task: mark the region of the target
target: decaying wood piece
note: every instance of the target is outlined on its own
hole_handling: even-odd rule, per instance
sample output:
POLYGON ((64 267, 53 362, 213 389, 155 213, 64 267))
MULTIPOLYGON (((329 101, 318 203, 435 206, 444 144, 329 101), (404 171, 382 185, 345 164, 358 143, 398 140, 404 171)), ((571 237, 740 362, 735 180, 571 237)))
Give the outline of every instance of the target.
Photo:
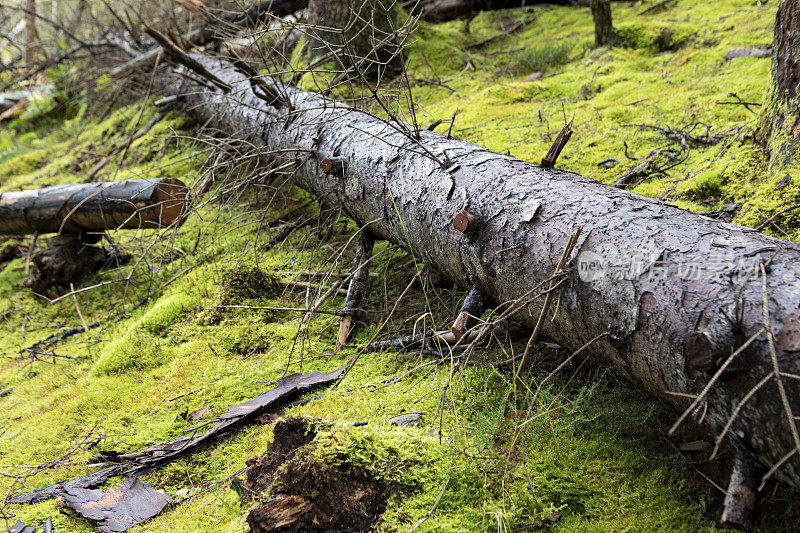
POLYGON ((519 305, 515 318, 533 329, 542 309, 542 284, 550 279, 577 225, 584 227, 559 286, 559 296, 541 329, 544 336, 571 351, 581 347, 593 362, 614 365, 621 376, 668 404, 684 411, 703 390, 701 423, 715 435, 725 430, 734 447, 747 451, 762 467, 776 466, 774 476, 800 489, 800 459, 793 437, 797 430, 787 420, 786 407, 800 413, 800 379, 783 379, 786 402, 777 393, 774 379, 753 394, 751 403, 739 407, 738 402, 777 366, 783 374, 800 375, 800 246, 744 228, 722 223, 566 171, 545 168, 426 130, 413 139, 385 122, 327 98, 284 85, 278 87, 292 105, 293 111, 264 105, 241 74, 227 63, 195 54, 195 58, 234 89, 228 96, 209 89, 175 72, 158 79, 168 94, 185 94, 185 109, 201 122, 285 160, 295 154, 295 184, 322 198, 380 238, 412 251, 418 259, 464 287, 476 276, 494 302, 519 305), (769 265, 765 281, 774 340, 774 358, 765 332, 759 264, 769 265), (449 228, 457 212, 473 212, 482 222, 470 235, 459 234, 449 228), (333 152, 345 162, 342 177, 320 171, 320 160, 333 152), (686 369, 693 349, 711 353, 711 367, 686 369))
POLYGON ((343 310, 344 314, 341 319, 337 336, 337 350, 345 345, 357 327, 357 322, 364 314, 364 310, 372 285, 372 280, 370 279, 368 265, 372 256, 375 240, 373 235, 364 228, 359 236, 352 274, 343 310))
POLYGON ((746 531, 752 530, 754 526, 754 512, 756 507, 758 486, 765 469, 754 462, 742 452, 737 452, 735 459, 731 476, 724 503, 724 509, 721 519, 721 526, 746 531))
POLYGON ((107 490, 82 488, 76 487, 66 488, 63 495, 65 505, 84 517, 96 523, 100 532, 105 533, 114 533, 123 532, 131 527, 157 515, 172 501, 172 497, 162 491, 154 489, 151 485, 141 482, 138 477, 131 476, 119 485, 112 487, 107 490))
POLYGON ((181 181, 173 178, 162 178, 54 186, 41 189, 0 193, 0 235, 14 235, 38 233, 67 233, 100 232, 117 229, 160 228, 177 222, 185 209, 188 189, 181 181))
POLYGON ((462 346, 464 346, 479 336, 479 330, 473 329, 460 338, 456 338, 452 331, 440 331, 438 332, 431 330, 421 333, 401 336, 386 340, 371 343, 363 346, 359 349, 359 353, 370 353, 394 350, 403 351, 409 351, 417 349, 423 349, 432 351, 442 345, 448 346, 452 346, 461 340, 462 346))
POLYGON ((117 256, 98 246, 94 246, 96 239, 84 240, 80 234, 67 233, 50 239, 48 248, 34 249, 30 255, 30 271, 23 284, 29 287, 37 294, 47 294, 51 289, 60 287, 67 289, 73 284, 77 284, 83 277, 91 275, 115 265, 117 256))
POLYGON ((139 451, 126 454, 112 453, 114 465, 72 480, 63 480, 54 484, 11 496, 8 503, 37 503, 70 493, 75 493, 77 489, 86 489, 98 487, 111 477, 124 473, 128 473, 162 464, 191 451, 224 433, 248 421, 315 388, 332 383, 342 375, 345 366, 328 373, 314 372, 307 374, 291 374, 281 379, 276 386, 259 396, 248 401, 232 406, 219 418, 219 422, 208 431, 200 435, 193 432, 139 451))

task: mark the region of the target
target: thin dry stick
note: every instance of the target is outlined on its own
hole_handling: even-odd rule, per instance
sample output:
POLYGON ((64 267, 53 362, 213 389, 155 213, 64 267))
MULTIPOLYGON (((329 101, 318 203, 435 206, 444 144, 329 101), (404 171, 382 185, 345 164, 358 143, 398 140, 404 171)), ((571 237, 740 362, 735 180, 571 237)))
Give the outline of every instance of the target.
MULTIPOLYGON (((398 298, 389 314, 384 321, 378 328, 373 336, 367 344, 372 343, 392 317, 397 308, 397 307, 409 290, 410 290, 421 271, 418 271, 411 279, 407 286, 398 298)), ((355 365, 363 352, 363 347, 356 355, 337 381, 333 386, 333 388, 339 387, 338 385, 355 365)))
POLYGON ((419 527, 433 515, 439 504, 449 484, 452 475, 452 471, 448 472, 448 477, 445 483, 432 508, 410 529, 408 533, 411 533, 418 529, 419 527))
POLYGON ((715 446, 709 459, 713 459, 716 457, 719 447, 734 421, 743 407, 761 387, 767 383, 773 376, 772 372, 766 376, 748 392, 736 406, 728 421, 720 434, 716 439, 715 446))
POLYGON ((93 181, 96 175, 121 152, 129 148, 131 144, 145 135, 159 122, 168 114, 169 110, 162 112, 154 118, 142 128, 132 134, 124 141, 111 150, 106 156, 91 169, 85 178, 86 183, 93 181))
POLYGON ((215 308, 227 308, 259 310, 282 311, 286 311, 308 313, 315 313, 341 316, 345 313, 337 311, 332 311, 320 310, 312 307, 308 308, 285 307, 265 306, 235 305, 216 305, 215 308))
POLYGON ((759 337, 765 329, 762 327, 741 346, 729 356, 727 360, 720 367, 708 383, 701 392, 690 405, 681 415, 669 431, 668 435, 672 436, 689 414, 694 411, 699 404, 705 397, 711 388, 737 356, 759 337))
MULTIPOLYGON (((774 342, 774 337, 769 313, 766 274, 764 264, 760 262, 760 267, 762 279, 763 317, 773 369, 773 375, 776 381, 783 406, 791 431, 795 446, 792 452, 797 452, 800 448, 800 437, 795 420, 782 379, 778 361, 777 352, 774 342)), ((765 476, 762 480, 762 486, 769 476, 765 476)), ((771 472, 775 472, 771 468, 771 472)))
MULTIPOLYGON (((288 280, 290 281, 283 281, 281 282, 287 285, 302 288, 316 290, 320 290, 324 287, 321 285, 308 282, 294 281, 288 280)), ((343 295, 346 296, 347 290, 337 288, 333 290, 339 295, 343 295)), ((341 282, 336 286, 341 285, 341 282)))
MULTIPOLYGON (((323 294, 316 300, 311 308, 310 313, 317 312, 319 306, 321 306, 333 293, 339 294, 339 288, 344 282, 346 278, 334 281, 327 291, 323 294)), ((301 322, 307 321, 313 315, 309 314, 305 314, 301 320, 301 322)))
POLYGON ((759 492, 763 488, 766 482, 772 475, 776 471, 787 461, 796 453, 798 452, 797 448, 794 448, 783 457, 763 476, 760 484, 758 488, 759 492))
POLYGON ((84 331, 88 331, 88 326, 83 316, 78 303, 77 298, 74 291, 74 287, 73 283, 70 283, 70 287, 73 300, 79 317, 84 329, 84 331))
POLYGON ((539 384, 530 402, 526 421, 521 424, 518 429, 525 427, 531 420, 530 416, 543 386, 567 365, 578 355, 598 340, 609 335, 612 332, 608 331, 596 336, 573 353, 568 357, 543 379, 539 384))
POLYGON ((582 227, 578 227, 574 234, 571 235, 564 250, 553 275, 554 279, 550 282, 550 286, 544 300, 542 309, 534 329, 525 348, 522 359, 514 377, 514 382, 512 386, 509 390, 505 399, 503 411, 506 412, 507 406, 515 386, 518 382, 522 373, 527 367, 529 360, 530 353, 537 340, 552 301, 554 290, 558 284, 556 277, 562 273, 565 265, 575 246, 582 231, 582 227))

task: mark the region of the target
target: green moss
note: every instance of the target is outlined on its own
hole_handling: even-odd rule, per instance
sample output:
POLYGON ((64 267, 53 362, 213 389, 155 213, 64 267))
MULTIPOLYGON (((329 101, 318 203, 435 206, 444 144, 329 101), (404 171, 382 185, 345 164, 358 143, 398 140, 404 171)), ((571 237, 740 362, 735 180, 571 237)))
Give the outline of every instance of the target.
POLYGON ((695 199, 705 199, 718 197, 722 192, 726 181, 724 169, 715 169, 708 171, 699 173, 690 179, 680 183, 676 192, 695 199))
POLYGON ((622 23, 615 28, 623 43, 629 46, 652 53, 673 51, 688 44, 689 41, 695 37, 695 26, 682 23, 656 24, 641 22, 622 23))
MULTIPOLYGON (((354 244, 337 235, 321 243, 311 230, 298 231, 281 246, 263 254, 255 240, 272 236, 263 226, 311 197, 285 186, 279 191, 252 190, 236 200, 244 207, 204 205, 170 238, 154 243, 152 232, 114 232, 115 245, 142 260, 84 281, 106 285, 75 295, 84 320, 104 325, 54 346, 57 360, 20 358, 20 349, 53 332, 82 323, 71 298, 48 304, 22 287, 24 263, 19 257, 0 266, 0 312, 2 316, 0 387, 13 386, 13 393, 1 399, 0 455, 5 466, 43 464, 70 451, 73 463, 57 466, 26 480, 31 487, 86 473, 85 462, 98 450, 75 448, 90 432, 99 449, 126 452, 163 442, 196 425, 184 415, 207 405, 215 417, 233 405, 267 392, 286 372, 333 371, 357 353, 353 346, 333 353, 339 317, 319 314, 303 323, 298 312, 214 307, 239 304, 302 308, 320 294, 286 285, 267 271, 349 269, 354 244), (277 201, 262 209, 265 195, 283 194, 289 208, 277 201)), ((497 531, 534 526, 555 531, 711 531, 719 515, 723 498, 695 469, 724 486, 727 463, 687 462, 663 439, 675 416, 603 372, 558 375, 541 392, 530 420, 526 415, 532 392, 553 366, 543 355, 513 397, 507 415, 500 407, 511 381, 510 371, 492 365, 524 350, 524 339, 483 348, 473 355, 474 366, 453 369, 421 354, 364 354, 338 387, 312 392, 313 400, 288 409, 286 414, 321 418, 320 444, 303 452, 321 464, 361 466, 392 488, 381 529, 406 532, 430 510, 449 478, 437 510, 420 529, 427 531, 497 531), (423 412, 423 427, 397 428, 388 422, 403 412, 423 412), (443 399, 446 418, 434 418, 443 399)), ((747 100, 759 100, 769 82, 769 60, 750 58, 721 62, 727 49, 770 43, 775 5, 745 0, 679 0, 658 14, 639 16, 642 6, 614 3, 615 24, 634 44, 592 51, 593 27, 588 10, 565 7, 480 14, 469 23, 420 24, 407 55, 418 113, 429 121, 456 116, 454 135, 535 162, 543 156, 566 118, 575 117, 574 134, 558 165, 609 184, 636 162, 625 156, 641 158, 668 142, 663 136, 628 124, 648 124, 681 129, 703 121, 716 133, 743 128, 714 146, 693 146, 684 164, 643 181, 635 190, 697 211, 733 202, 742 204, 739 221, 754 226, 784 207, 800 202, 800 172, 793 166, 778 173, 768 170, 765 150, 747 136, 759 118, 741 106, 717 106, 732 91, 747 100), (503 32, 509 22, 534 15, 537 19, 517 32, 469 49, 465 46, 503 32), (521 82, 531 69, 547 71, 542 80, 521 82), (607 170, 596 165, 611 156, 621 163, 607 170), (661 33, 665 26, 673 28, 669 41, 661 33)), ((84 110, 57 123, 25 119, 0 133, 0 190, 73 182, 106 152, 158 113, 152 105, 117 108, 100 121, 84 110)), ((226 482, 252 456, 265 452, 273 426, 253 423, 147 474, 146 480, 170 492, 187 487, 204 487, 200 495, 171 507, 139 531, 244 531, 246 512, 226 482)), ((389 313, 413 274, 398 251, 381 244, 373 270, 379 274, 357 342, 448 323, 464 292, 410 288, 390 318, 389 313)), ((177 114, 169 116, 104 170, 103 180, 160 173, 194 180, 198 169, 189 144, 169 137, 187 122, 177 114)), ((8 511, 39 525, 50 514, 65 531, 86 529, 86 523, 57 513, 51 501, 31 506, 7 506, 8 511)), ((766 530, 793 521, 796 504, 765 512, 766 530)), ((782 229, 797 240, 800 211, 778 217, 782 229)), ((342 296, 325 301, 324 310, 341 310, 342 296)), ((7 491, 11 478, 0 477, 0 490, 7 491)), ((26 473, 20 468, 3 468, 3 473, 26 473)), ((701 439, 691 432, 675 438, 701 439)))
POLYGON ((155 335, 162 334, 179 319, 197 306, 197 300, 189 294, 183 293, 176 293, 169 297, 161 299, 145 313, 140 322, 142 328, 148 332, 155 335))
POLYGON ((269 274, 258 268, 242 266, 224 272, 219 298, 222 305, 231 305, 255 299, 272 297, 280 288, 280 281, 276 276, 269 274))
POLYGON ((553 68, 567 63, 571 52, 574 46, 571 42, 549 42, 522 51, 513 55, 509 66, 511 71, 515 74, 528 74, 539 71, 543 72, 553 68))
POLYGON ((93 368, 94 374, 100 376, 132 370, 152 369, 169 360, 169 354, 161 347, 156 339, 136 329, 121 338, 109 342, 102 350, 98 359, 93 368))

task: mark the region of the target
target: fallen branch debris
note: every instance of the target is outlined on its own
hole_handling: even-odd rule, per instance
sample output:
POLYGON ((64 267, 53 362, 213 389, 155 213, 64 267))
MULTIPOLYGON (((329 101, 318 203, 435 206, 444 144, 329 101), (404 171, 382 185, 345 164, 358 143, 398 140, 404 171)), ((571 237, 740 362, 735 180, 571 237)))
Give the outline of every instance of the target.
POLYGON ((132 476, 119 485, 106 490, 91 489, 72 487, 65 489, 62 496, 65 505, 75 511, 83 517, 96 523, 100 532, 105 533, 115 533, 122 532, 159 514, 172 500, 171 496, 162 491, 156 490, 150 485, 142 483, 138 477, 132 476))
POLYGON ((309 374, 292 374, 281 379, 276 386, 260 396, 229 408, 219 419, 218 423, 203 435, 196 436, 192 433, 171 440, 133 453, 114 455, 114 460, 117 464, 75 479, 60 482, 28 492, 15 495, 8 499, 8 503, 36 503, 62 495, 74 493, 78 490, 98 487, 111 477, 125 473, 132 473, 146 467, 156 466, 195 449, 199 446, 244 423, 251 421, 260 415, 314 388, 332 383, 343 373, 345 366, 329 373, 313 372, 309 374))

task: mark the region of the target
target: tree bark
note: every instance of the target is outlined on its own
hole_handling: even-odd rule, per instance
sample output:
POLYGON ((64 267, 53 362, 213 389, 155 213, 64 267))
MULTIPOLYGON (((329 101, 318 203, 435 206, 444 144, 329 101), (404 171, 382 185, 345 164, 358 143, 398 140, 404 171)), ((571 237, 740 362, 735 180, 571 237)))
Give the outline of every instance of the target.
POLYGON ((309 0, 307 17, 309 28, 307 32, 311 57, 318 58, 332 53, 343 69, 348 69, 371 80, 378 79, 385 73, 390 77, 400 72, 403 64, 402 50, 394 21, 393 8, 394 4, 393 0, 309 0))
POLYGON ((271 107, 254 95, 243 75, 224 62, 194 54, 196 60, 235 89, 226 95, 175 72, 160 79, 166 91, 185 95, 185 109, 199 121, 286 161, 293 158, 296 164, 295 184, 321 197, 374 234, 407 249, 447 277, 465 288, 476 278, 489 298, 503 306, 518 304, 517 320, 533 328, 545 298, 534 298, 547 285, 572 234, 579 225, 582 233, 571 258, 542 334, 570 350, 582 349, 595 363, 614 365, 621 376, 666 403, 699 416, 707 430, 731 439, 733 445, 765 468, 782 461, 773 475, 800 489, 800 460, 795 413, 800 413, 800 381, 786 376, 800 374, 800 245, 762 235, 753 229, 724 224, 630 192, 610 187, 573 173, 539 166, 424 130, 419 140, 409 138, 393 125, 316 94, 283 85, 277 87, 293 107, 271 107), (465 210, 477 216, 471 232, 459 234, 450 226, 456 214, 465 210), (320 161, 335 155, 344 163, 341 177, 323 172, 320 161))
POLYGON ((610 0, 591 0, 591 9, 594 21, 595 37, 595 47, 609 46, 615 44, 617 36, 613 26, 610 0))
POLYGON ((67 233, 100 232, 112 229, 164 228, 179 219, 184 210, 188 190, 181 181, 171 178, 164 178, 54 186, 36 190, 0 193, 0 235, 14 235, 38 233, 67 233))
POLYGON ((762 135, 767 144, 770 160, 770 170, 777 172, 791 165, 797 158, 797 152, 800 147, 800 99, 798 95, 798 84, 800 84, 800 7, 797 0, 782 0, 776 14, 772 52, 772 67, 771 71, 772 83, 771 93, 763 109, 761 125, 762 135))
POLYGON ((26 6, 25 25, 26 35, 25 58, 26 65, 30 67, 36 63, 39 53, 39 40, 36 22, 36 0, 26 0, 26 6))

